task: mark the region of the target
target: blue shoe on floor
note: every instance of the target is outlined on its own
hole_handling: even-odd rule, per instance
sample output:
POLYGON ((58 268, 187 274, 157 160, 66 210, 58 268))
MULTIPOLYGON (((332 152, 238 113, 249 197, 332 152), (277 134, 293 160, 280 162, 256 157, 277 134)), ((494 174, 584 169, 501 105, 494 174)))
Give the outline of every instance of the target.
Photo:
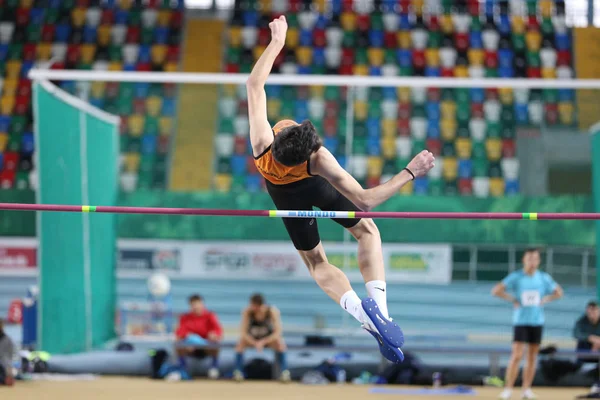
POLYGON ((385 318, 379 309, 375 301, 371 298, 367 298, 362 301, 362 306, 365 318, 364 325, 365 329, 375 337, 378 341, 382 355, 391 361, 397 363, 404 360, 404 356, 400 348, 404 343, 404 336, 400 327, 390 319, 385 318))

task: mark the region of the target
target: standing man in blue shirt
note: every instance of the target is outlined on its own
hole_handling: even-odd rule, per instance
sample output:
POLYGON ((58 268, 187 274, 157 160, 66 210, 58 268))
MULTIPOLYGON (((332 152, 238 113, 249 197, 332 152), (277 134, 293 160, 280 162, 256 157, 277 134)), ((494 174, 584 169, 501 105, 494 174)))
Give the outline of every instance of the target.
POLYGON ((513 319, 514 333, 512 348, 512 353, 505 377, 505 388, 498 398, 504 400, 511 398, 513 388, 518 374, 521 361, 523 357, 526 343, 528 345, 527 349, 526 366, 523 373, 522 385, 523 389, 522 399, 535 399, 536 397, 530 389, 535 375, 544 322, 544 305, 563 296, 563 290, 552 278, 549 274, 538 270, 541 260, 539 248, 526 249, 523 258, 523 269, 510 274, 492 289, 492 294, 512 303, 514 307, 513 319))

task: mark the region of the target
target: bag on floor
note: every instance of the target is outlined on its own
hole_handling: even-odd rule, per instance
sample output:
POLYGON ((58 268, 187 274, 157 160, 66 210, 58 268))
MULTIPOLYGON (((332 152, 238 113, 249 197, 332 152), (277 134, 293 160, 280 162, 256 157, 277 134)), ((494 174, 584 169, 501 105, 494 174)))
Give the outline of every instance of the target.
POLYGON ((405 360, 399 364, 392 364, 387 367, 382 375, 389 384, 414 384, 420 370, 418 359, 410 352, 404 352, 405 360))
POLYGON ((169 357, 169 355, 167 351, 163 349, 156 350, 151 350, 149 353, 151 360, 151 379, 160 379, 164 378, 164 370, 163 366, 166 365, 169 357))
POLYGON ((553 358, 551 358, 544 360, 540 361, 540 369, 544 377, 549 381, 554 383, 564 376, 573 373, 577 372, 580 368, 580 364, 573 362, 569 360, 553 358))
POLYGON ((271 380, 273 376, 273 366, 270 362, 260 358, 255 358, 250 361, 245 367, 245 375, 246 379, 251 380, 271 380))

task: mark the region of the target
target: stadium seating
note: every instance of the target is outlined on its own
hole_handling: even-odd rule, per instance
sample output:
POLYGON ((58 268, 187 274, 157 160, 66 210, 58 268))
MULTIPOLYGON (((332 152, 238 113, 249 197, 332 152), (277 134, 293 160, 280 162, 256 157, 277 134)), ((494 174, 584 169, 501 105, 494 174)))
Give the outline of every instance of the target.
MULTIPOLYGON (((48 1, 0 0, 0 161, 0 186, 4 188, 25 188, 29 186, 28 174, 32 169, 33 142, 31 100, 31 83, 26 77, 34 62, 55 60, 53 68, 129 71, 172 71, 177 69, 183 21, 183 0, 158 0, 144 1, 54 0, 48 1)), ((171 84, 117 83, 100 82, 88 83, 62 82, 60 87, 74 94, 89 94, 89 101, 94 105, 122 117, 121 131, 122 167, 121 181, 123 189, 129 191, 139 188, 165 188, 167 156, 175 111, 176 86, 171 84)))
MULTIPOLYGON (((224 72, 248 72, 269 41, 268 24, 273 17, 285 12, 289 26, 286 47, 275 61, 273 73, 448 77, 553 78, 568 79, 573 77, 570 31, 566 28, 564 2, 545 0, 502 1, 398 0, 369 1, 333 0, 329 2, 290 0, 267 2, 250 0, 232 16, 224 62, 224 72)), ((569 126, 575 124, 574 94, 573 90, 390 88, 358 88, 351 99, 354 117, 352 126, 346 125, 347 88, 285 87, 270 85, 267 89, 270 121, 289 118, 299 121, 310 118, 338 159, 365 186, 377 185, 406 165, 412 155, 425 148, 430 149, 440 159, 439 166, 427 177, 402 190, 403 194, 456 194, 483 197, 519 193, 519 165, 516 159, 516 128, 522 126, 558 125, 569 126), (352 144, 345 142, 351 131, 352 144)), ((249 146, 234 146, 238 141, 224 138, 233 136, 242 141, 247 140, 248 131, 243 129, 247 106, 243 88, 223 87, 221 95, 221 110, 216 149, 218 158, 215 187, 220 190, 261 190, 256 182, 261 180, 252 164, 249 146), (245 156, 248 169, 233 168, 245 156)))

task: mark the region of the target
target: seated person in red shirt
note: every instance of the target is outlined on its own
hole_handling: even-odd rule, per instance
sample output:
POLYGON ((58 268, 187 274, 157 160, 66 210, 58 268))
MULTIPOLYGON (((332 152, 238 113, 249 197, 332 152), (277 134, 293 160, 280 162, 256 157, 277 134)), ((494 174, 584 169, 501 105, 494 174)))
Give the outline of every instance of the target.
POLYGON ((195 294, 189 297, 190 312, 180 316, 179 328, 176 331, 177 342, 175 350, 179 358, 180 366, 185 369, 185 357, 190 356, 201 359, 210 356, 212 359, 212 363, 208 373, 209 378, 214 379, 219 378, 218 360, 219 349, 207 349, 197 348, 199 346, 219 343, 222 337, 222 328, 216 315, 205 308, 203 299, 199 294, 195 294))

